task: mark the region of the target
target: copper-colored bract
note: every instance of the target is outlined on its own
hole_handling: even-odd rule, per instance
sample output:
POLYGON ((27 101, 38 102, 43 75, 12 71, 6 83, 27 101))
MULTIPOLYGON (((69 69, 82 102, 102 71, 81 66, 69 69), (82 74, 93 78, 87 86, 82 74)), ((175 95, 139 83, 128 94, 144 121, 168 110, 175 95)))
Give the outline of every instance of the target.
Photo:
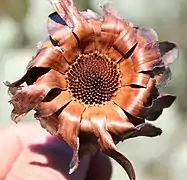
POLYGON ((162 134, 161 129, 145 121, 145 119, 150 120, 156 120, 161 114, 164 108, 170 107, 176 96, 160 94, 160 88, 166 85, 171 77, 171 72, 169 66, 177 56, 178 51, 174 43, 166 42, 159 42, 155 31, 151 29, 138 27, 131 23, 126 22, 110 9, 108 5, 102 6, 103 12, 101 17, 95 13, 89 10, 85 12, 79 12, 75 6, 73 0, 51 0, 56 12, 50 15, 47 28, 49 33, 49 39, 44 42, 37 54, 29 64, 25 75, 17 81, 12 83, 6 83, 12 98, 10 102, 13 104, 14 108, 12 112, 12 117, 13 121, 18 122, 22 116, 26 114, 33 109, 36 111, 35 116, 46 130, 64 140, 73 150, 73 158, 70 165, 70 173, 74 171, 78 165, 80 157, 87 153, 94 153, 100 150, 114 159, 122 165, 131 180, 135 180, 135 174, 132 166, 128 159, 118 152, 115 144, 128 138, 143 136, 153 137, 162 134))

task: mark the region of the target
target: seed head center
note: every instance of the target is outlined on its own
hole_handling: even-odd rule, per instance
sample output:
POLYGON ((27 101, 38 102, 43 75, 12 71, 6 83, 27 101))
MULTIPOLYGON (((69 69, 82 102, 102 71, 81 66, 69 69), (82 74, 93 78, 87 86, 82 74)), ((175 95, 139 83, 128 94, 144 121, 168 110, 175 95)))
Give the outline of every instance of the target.
POLYGON ((107 55, 101 54, 97 51, 92 53, 79 55, 75 61, 70 67, 66 75, 68 84, 68 87, 70 92, 74 98, 83 103, 89 105, 100 105, 105 103, 111 100, 112 96, 115 94, 119 87, 119 72, 117 66, 117 64, 112 61, 107 55))

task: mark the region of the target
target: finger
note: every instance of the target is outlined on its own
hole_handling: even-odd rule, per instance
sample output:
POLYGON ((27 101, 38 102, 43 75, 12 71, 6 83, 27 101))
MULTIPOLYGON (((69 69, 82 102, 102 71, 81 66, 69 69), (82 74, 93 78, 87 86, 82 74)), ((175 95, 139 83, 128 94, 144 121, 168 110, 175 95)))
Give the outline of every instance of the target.
POLYGON ((4 129, 0 132, 0 167, 0 179, 5 179, 11 169, 12 164, 18 157, 22 149, 22 145, 19 138, 17 136, 13 136, 10 132, 4 129))
POLYGON ((0 130, 0 175, 0 179, 5 179, 8 175, 15 163, 23 149, 33 142, 33 143, 42 142, 49 134, 40 127, 39 124, 35 123, 26 123, 22 124, 18 124, 20 125, 13 124, 7 127, 2 127, 0 130))
MULTIPOLYGON (((69 165, 72 155, 71 149, 64 143, 56 138, 52 138, 49 134, 42 130, 38 124, 28 123, 23 124, 19 124, 15 126, 14 125, 6 129, 6 134, 5 138, 7 142, 5 146, 9 148, 9 151, 2 152, 1 150, 0 152, 6 161, 7 154, 10 155, 14 154, 12 145, 11 147, 12 142, 20 143, 19 153, 17 153, 17 157, 5 164, 3 162, 3 167, 9 167, 6 171, 6 179, 5 175, 1 178, 6 180, 19 179, 23 179, 25 180, 30 179, 34 180, 37 179, 41 179, 46 180, 44 179, 63 180, 68 179, 75 180, 81 180, 85 178, 89 164, 90 159, 88 156, 83 158, 77 171, 71 176, 69 176, 69 165)), ((17 144, 14 146, 17 147, 17 144)))
POLYGON ((36 122, 20 122, 17 124, 14 123, 9 126, 4 128, 4 130, 5 130, 11 134, 11 136, 15 136, 19 138, 23 147, 27 147, 30 144, 44 143, 47 139, 48 137, 52 137, 51 136, 46 130, 41 127, 39 122, 35 121, 36 122))
POLYGON ((43 180, 53 179, 56 180, 64 180, 69 179, 68 176, 68 167, 71 157, 71 152, 65 144, 49 140, 51 141, 46 141, 46 143, 31 143, 27 148, 25 147, 13 165, 11 170, 8 175, 6 180, 22 179, 27 180, 31 180, 29 179, 36 180, 40 179, 43 180))

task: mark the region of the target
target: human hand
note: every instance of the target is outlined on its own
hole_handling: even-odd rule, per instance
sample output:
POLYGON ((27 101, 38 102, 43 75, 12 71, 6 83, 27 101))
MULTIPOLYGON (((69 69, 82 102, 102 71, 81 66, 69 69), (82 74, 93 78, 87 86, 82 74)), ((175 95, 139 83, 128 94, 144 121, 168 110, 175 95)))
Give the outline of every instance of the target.
POLYGON ((91 180, 109 180, 111 176, 111 165, 109 159, 103 154, 99 153, 93 157, 87 156, 83 157, 77 170, 73 174, 69 175, 69 164, 71 160, 72 154, 71 149, 63 142, 52 136, 40 127, 39 123, 30 123, 20 123, 16 125, 14 124, 8 127, 1 128, 0 131, 0 180, 14 180, 18 179, 29 180, 91 180))

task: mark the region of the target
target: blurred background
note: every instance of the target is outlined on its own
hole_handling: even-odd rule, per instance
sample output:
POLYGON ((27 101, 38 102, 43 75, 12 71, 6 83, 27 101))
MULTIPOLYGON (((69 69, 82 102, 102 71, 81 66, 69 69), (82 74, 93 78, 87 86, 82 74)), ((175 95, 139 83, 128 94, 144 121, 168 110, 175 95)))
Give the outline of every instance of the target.
MULTIPOLYGON (((187 0, 159 0, 155 1, 145 0, 110 0, 112 5, 124 19, 131 21, 141 26, 147 27, 151 27, 157 31, 160 41, 168 40, 174 42, 178 45, 180 52, 180 56, 172 66, 173 78, 166 90, 166 91, 177 95, 177 99, 171 108, 165 110, 162 115, 155 124, 162 128, 163 132, 162 136, 154 138, 138 138, 119 143, 118 148, 133 162, 137 175, 137 180, 187 180, 187 98, 186 94, 187 90, 187 40, 186 36, 187 30, 187 0)), ((7 80, 11 82, 22 76, 27 65, 36 52, 36 44, 47 37, 46 24, 48 14, 54 11, 48 0, 0 0, 0 83, 0 125, 12 123, 10 118, 11 106, 8 102, 9 98, 7 94, 7 88, 3 85, 3 81, 7 80)), ((101 0, 77 0, 76 3, 80 10, 84 10, 88 8, 100 13, 101 11, 99 4, 105 2, 101 0)), ((128 179, 124 171, 116 162, 112 161, 113 165, 113 171, 112 180, 124 179, 128 179)), ((24 119, 29 120, 33 120, 32 112, 24 119)))

